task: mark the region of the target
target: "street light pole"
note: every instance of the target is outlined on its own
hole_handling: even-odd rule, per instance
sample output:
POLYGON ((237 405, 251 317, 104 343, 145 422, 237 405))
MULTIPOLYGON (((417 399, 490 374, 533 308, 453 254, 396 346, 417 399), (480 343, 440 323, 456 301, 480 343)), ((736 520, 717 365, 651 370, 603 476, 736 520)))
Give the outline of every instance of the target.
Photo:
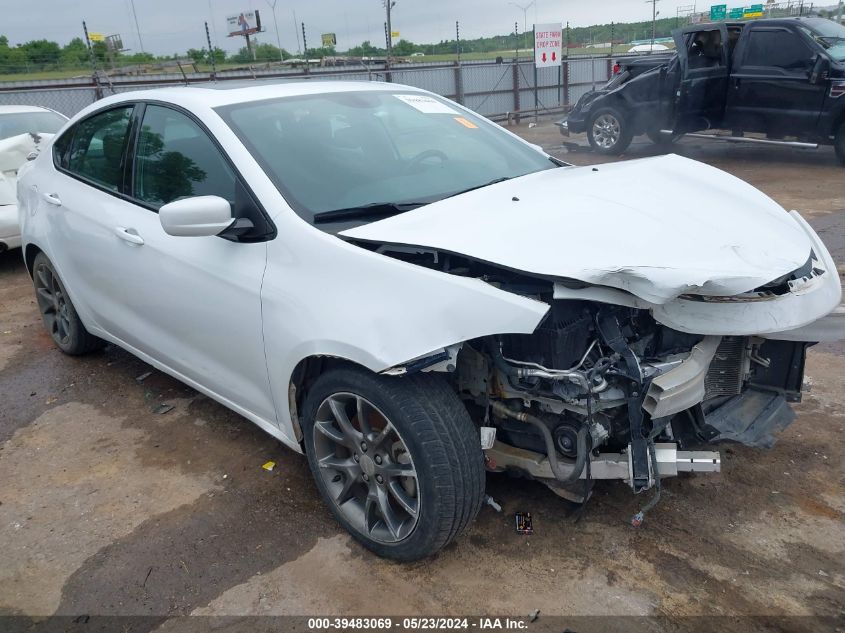
POLYGON ((523 23, 523 32, 525 48, 527 49, 527 39, 525 39, 527 35, 527 10, 535 4, 536 0, 532 0, 532 2, 527 5, 521 5, 514 2, 507 3, 516 7, 523 11, 524 20, 523 23))
POLYGON ((280 58, 280 62, 284 62, 281 44, 276 15, 276 8, 277 0, 265 0, 270 7, 273 15, 274 27, 276 32, 277 42, 280 58))
POLYGON ((130 4, 132 9, 132 12, 136 28, 137 38, 138 36, 139 45, 141 52, 144 53, 144 49, 140 31, 137 16, 137 14, 135 9, 134 0, 130 0, 130 4))

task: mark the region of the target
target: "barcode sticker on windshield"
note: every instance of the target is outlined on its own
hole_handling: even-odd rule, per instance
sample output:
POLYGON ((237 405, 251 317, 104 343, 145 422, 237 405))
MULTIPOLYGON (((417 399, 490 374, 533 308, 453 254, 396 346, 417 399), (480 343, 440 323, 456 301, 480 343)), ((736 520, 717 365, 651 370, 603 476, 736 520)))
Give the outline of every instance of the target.
POLYGON ((429 114, 447 114, 458 115, 460 113, 444 103, 432 97, 424 95, 415 95, 408 94, 404 95, 393 95, 393 96, 421 112, 429 114))

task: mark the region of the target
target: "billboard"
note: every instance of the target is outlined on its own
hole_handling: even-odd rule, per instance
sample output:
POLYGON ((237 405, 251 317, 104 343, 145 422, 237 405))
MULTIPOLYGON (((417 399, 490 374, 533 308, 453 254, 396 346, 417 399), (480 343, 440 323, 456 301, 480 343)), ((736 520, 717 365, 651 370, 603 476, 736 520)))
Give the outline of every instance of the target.
POLYGON ((253 11, 245 11, 238 14, 226 17, 227 23, 227 31, 229 36, 243 36, 253 34, 261 31, 261 27, 259 10, 253 11))
POLYGON ((333 47, 337 45, 337 38, 335 33, 326 33, 321 35, 321 42, 323 47, 333 47))
POLYGON ((535 51, 534 50, 535 65, 537 68, 561 66, 562 44, 562 27, 561 23, 552 23, 550 24, 536 24, 534 27, 535 51))

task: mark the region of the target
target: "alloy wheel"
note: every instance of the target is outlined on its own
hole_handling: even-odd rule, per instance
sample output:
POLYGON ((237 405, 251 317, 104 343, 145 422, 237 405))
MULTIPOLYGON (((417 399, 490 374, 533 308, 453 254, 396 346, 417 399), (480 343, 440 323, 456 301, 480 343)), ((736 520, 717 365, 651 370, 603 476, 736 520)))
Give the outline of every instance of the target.
POLYGON ((47 266, 42 264, 36 270, 35 281, 37 302, 41 313, 48 330, 55 341, 60 344, 67 344, 69 340, 71 331, 71 324, 68 301, 63 287, 51 269, 47 266))
POLYGON ((597 117, 593 123, 592 129, 593 137, 597 145, 603 149, 610 149, 617 144, 621 135, 621 127, 620 123, 616 117, 608 113, 604 113, 597 117))
POLYGON ((385 414, 365 398, 353 393, 335 393, 324 399, 318 408, 314 428, 314 455, 323 482, 333 503, 355 528, 368 538, 384 543, 396 543, 409 537, 418 523, 420 510, 420 499, 417 475, 408 447, 385 414))

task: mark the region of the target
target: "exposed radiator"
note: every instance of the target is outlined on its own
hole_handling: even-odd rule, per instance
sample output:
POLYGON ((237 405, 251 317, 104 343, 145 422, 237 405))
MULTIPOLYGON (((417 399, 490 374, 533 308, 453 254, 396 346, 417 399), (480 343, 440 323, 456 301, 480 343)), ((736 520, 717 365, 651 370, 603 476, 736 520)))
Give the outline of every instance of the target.
POLYGON ((714 397, 738 395, 742 391, 742 386, 750 367, 749 351, 749 339, 745 337, 724 337, 718 347, 705 378, 705 399, 709 399, 714 397))

